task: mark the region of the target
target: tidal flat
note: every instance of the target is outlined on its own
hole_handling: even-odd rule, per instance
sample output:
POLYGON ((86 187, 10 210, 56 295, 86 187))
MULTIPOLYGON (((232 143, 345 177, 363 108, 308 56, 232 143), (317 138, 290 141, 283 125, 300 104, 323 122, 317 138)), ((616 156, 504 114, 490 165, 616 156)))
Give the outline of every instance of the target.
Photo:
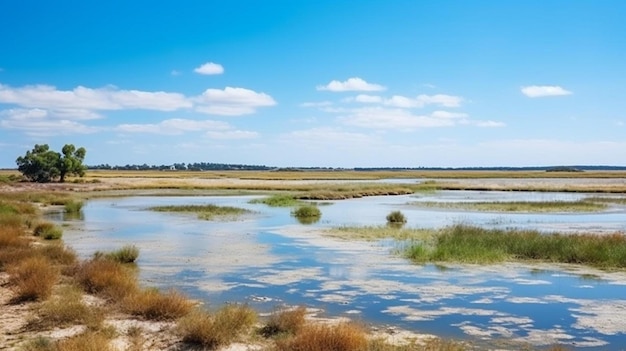
POLYGON ((444 201, 500 199, 509 200, 575 201, 591 195, 583 193, 482 191, 442 191, 392 196, 371 196, 353 199, 328 201, 329 205, 321 207, 321 221, 308 225, 299 224, 290 214, 290 208, 270 207, 257 200, 268 195, 203 196, 195 190, 193 196, 161 196, 155 193, 113 198, 94 198, 85 202, 82 220, 66 220, 50 215, 66 225, 65 239, 80 255, 88 256, 95 250, 104 250, 132 243, 141 249, 142 254, 138 261, 141 281, 165 289, 175 286, 193 298, 214 305, 230 302, 245 302, 261 311, 270 311, 281 305, 302 305, 323 310, 323 316, 357 319, 371 325, 388 326, 420 334, 431 334, 486 344, 508 342, 539 347, 557 344, 586 349, 617 349, 626 339, 626 326, 614 320, 626 303, 622 295, 626 274, 620 270, 606 271, 582 266, 541 263, 506 263, 473 265, 453 263, 415 264, 397 254, 405 243, 404 236, 367 239, 327 234, 331 228, 384 225, 386 215, 393 210, 400 210, 408 217, 404 230, 439 229, 452 224, 465 223, 491 228, 517 227, 540 230, 548 235, 553 231, 599 233, 625 232, 624 209, 619 200, 611 201, 605 210, 581 213, 495 213, 415 208, 410 202, 432 199, 444 201), (208 222, 185 216, 150 212, 152 206, 207 204, 243 208, 253 213, 235 222, 208 222))

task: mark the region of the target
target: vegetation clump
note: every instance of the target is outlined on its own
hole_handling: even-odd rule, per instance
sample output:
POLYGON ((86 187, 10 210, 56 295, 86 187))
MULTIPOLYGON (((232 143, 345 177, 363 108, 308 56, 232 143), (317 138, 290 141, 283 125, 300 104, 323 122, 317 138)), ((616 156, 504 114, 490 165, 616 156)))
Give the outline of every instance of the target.
POLYGON ((107 259, 97 258, 82 262, 77 268, 75 274, 78 281, 85 291, 96 294, 108 299, 119 301, 128 296, 138 291, 138 286, 136 278, 132 271, 119 262, 107 259))
POLYGON ((33 234, 36 236, 41 237, 47 240, 57 240, 61 238, 63 233, 62 229, 54 224, 50 222, 41 222, 34 227, 33 234))
POLYGON ((407 220, 404 214, 400 211, 393 211, 386 216, 387 223, 392 224, 404 224, 408 221, 407 220))
POLYGON ((69 214, 79 214, 82 209, 83 205, 84 205, 82 201, 70 200, 69 199, 64 205, 65 212, 69 214))
POLYGON ((28 257, 17 263, 8 267, 9 279, 10 284, 15 287, 17 295, 16 301, 27 301, 44 300, 50 296, 54 285, 58 279, 58 271, 46 257, 28 257))
POLYGON ((145 289, 129 295, 122 302, 123 309, 130 314, 140 316, 152 320, 173 320, 186 315, 190 312, 193 306, 192 302, 179 292, 173 291, 166 293, 162 293, 156 289, 145 289))
POLYGON ((199 219, 211 220, 217 217, 231 217, 249 213, 250 211, 245 209, 229 206, 221 206, 210 204, 204 205, 172 205, 151 207, 150 209, 154 211, 163 212, 197 213, 199 219))
POLYGON ((106 253, 98 251, 94 254, 94 258, 99 259, 103 259, 101 258, 112 260, 124 264, 134 263, 137 259, 139 255, 139 249, 134 245, 126 245, 121 248, 110 252, 106 252, 106 253))
POLYGON ((596 212, 606 209, 607 205, 598 201, 592 201, 584 199, 576 201, 511 201, 481 202, 415 202, 414 205, 449 209, 457 209, 483 211, 506 212, 527 212, 540 213, 563 212, 596 212))
POLYGON ((186 343, 200 346, 208 348, 216 348, 223 345, 229 344, 243 332, 252 327, 256 321, 257 317, 256 313, 248 306, 238 305, 227 305, 219 309, 214 315, 204 310, 197 310, 180 319, 177 326, 178 332, 186 343))
POLYGON ((303 205, 292 211, 292 216, 296 217, 299 222, 303 224, 311 224, 317 222, 321 217, 321 212, 317 206, 308 204, 310 205, 303 205))
POLYGON ((285 309, 277 311, 271 314, 265 325, 261 328, 260 333, 265 337, 270 337, 284 335, 294 335, 302 329, 305 324, 306 311, 306 307, 299 307, 297 308, 285 309))
POLYGON ((271 207, 289 207, 296 206, 302 202, 298 200, 292 195, 279 194, 278 195, 274 195, 267 197, 259 199, 254 199, 249 202, 254 204, 259 203, 267 205, 271 207))
POLYGON ((337 325, 313 324, 306 324, 294 337, 282 339, 276 341, 276 349, 280 351, 289 351, 293 350, 304 351, 326 351, 330 350, 339 351, 347 351, 368 350, 368 340, 366 334, 363 329, 353 324, 346 323, 342 323, 337 325))
POLYGON ((538 231, 509 229, 510 230, 488 229, 465 225, 456 225, 445 229, 434 238, 433 242, 424 241, 418 242, 410 246, 407 251, 407 257, 419 262, 430 261, 453 261, 473 263, 484 263, 499 262, 510 259, 523 260, 539 260, 551 262, 565 263, 584 264, 602 268, 626 268, 626 235, 619 233, 607 235, 573 234, 544 234, 538 231))

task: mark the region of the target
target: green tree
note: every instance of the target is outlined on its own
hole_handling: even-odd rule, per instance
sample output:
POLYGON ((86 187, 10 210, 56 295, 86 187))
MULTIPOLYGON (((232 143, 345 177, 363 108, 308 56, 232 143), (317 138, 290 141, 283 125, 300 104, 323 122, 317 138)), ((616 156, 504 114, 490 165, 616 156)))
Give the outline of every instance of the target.
POLYGON ((40 145, 36 144, 32 150, 26 152, 25 156, 21 156, 16 159, 18 170, 27 178, 31 181, 38 182, 51 182, 58 178, 60 182, 64 182, 67 175, 74 175, 83 176, 86 168, 82 163, 86 154, 86 150, 82 147, 77 149, 71 144, 66 144, 62 150, 63 154, 50 150, 47 144, 40 145))

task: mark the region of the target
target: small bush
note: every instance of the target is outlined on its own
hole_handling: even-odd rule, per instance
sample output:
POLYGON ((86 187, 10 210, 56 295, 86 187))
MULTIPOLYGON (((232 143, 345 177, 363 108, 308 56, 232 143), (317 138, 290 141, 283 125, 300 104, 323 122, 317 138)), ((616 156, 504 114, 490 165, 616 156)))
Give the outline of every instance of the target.
POLYGON ((283 334, 289 334, 294 335, 305 325, 306 307, 299 307, 294 309, 286 309, 278 311, 272 314, 265 325, 260 332, 265 337, 270 337, 283 334))
POLYGON ((65 203, 64 208, 66 213, 76 214, 80 213, 81 210, 83 206, 83 202, 81 201, 70 200, 65 203))
POLYGON ((405 215, 400 211, 393 211, 387 215, 386 218, 387 222, 393 224, 403 224, 407 222, 405 215))
POLYGON ((139 255, 139 250, 136 246, 132 245, 127 245, 119 249, 108 253, 104 253, 96 252, 95 256, 98 257, 102 256, 102 257, 125 264, 135 262, 139 255))
POLYGON ((361 328, 351 324, 345 323, 333 326, 321 324, 313 325, 305 325, 295 337, 286 339, 277 340, 276 344, 278 351, 289 351, 293 350, 304 351, 326 351, 330 350, 337 351, 354 351, 367 350, 368 342, 366 334, 361 328))
POLYGON ((50 259, 53 263, 67 266, 75 264, 77 260, 77 256, 75 251, 65 246, 61 243, 50 243, 50 244, 37 247, 37 253, 41 254, 46 257, 50 259))
POLYGON ((257 317, 255 312, 247 306, 231 305, 227 305, 222 308, 213 317, 207 311, 197 310, 182 318, 178 324, 178 331, 184 342, 210 348, 216 348, 220 346, 229 344, 244 331, 252 326, 255 322, 257 317))
POLYGON ((193 306, 190 300, 181 294, 175 291, 171 291, 164 294, 155 289, 146 289, 138 292, 127 297, 122 304, 123 308, 126 312, 152 320, 171 320, 179 318, 189 313, 193 306))
POLYGON ((42 237, 47 240, 57 240, 61 238, 63 233, 62 229, 50 222, 43 222, 36 225, 33 232, 35 236, 42 237))
POLYGON ((311 224, 317 222, 321 216, 321 212, 317 206, 313 205, 302 205, 292 212, 292 215, 297 218, 300 223, 305 224, 311 224))
POLYGON ((76 276, 79 282, 87 292, 98 294, 106 298, 120 301, 124 298, 137 292, 138 288, 136 278, 131 270, 126 268, 120 263, 112 260, 104 259, 94 259, 83 262, 79 265, 76 271, 76 276))
POLYGON ((55 327, 62 327, 74 324, 83 324, 95 328, 101 325, 104 318, 104 314, 102 310, 98 308, 87 306, 82 300, 82 293, 77 287, 71 286, 66 286, 55 296, 49 300, 43 303, 39 311, 39 318, 30 325, 44 328, 55 327))
POLYGON ((8 268, 11 284, 16 287, 17 296, 15 301, 23 301, 42 300, 50 296, 52 289, 58 278, 58 271, 46 257, 30 257, 8 268))

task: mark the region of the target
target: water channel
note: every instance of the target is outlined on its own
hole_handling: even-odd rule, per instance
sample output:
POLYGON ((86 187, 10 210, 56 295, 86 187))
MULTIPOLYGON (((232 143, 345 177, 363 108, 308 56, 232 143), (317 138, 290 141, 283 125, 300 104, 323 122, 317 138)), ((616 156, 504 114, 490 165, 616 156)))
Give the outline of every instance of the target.
POLYGON ((251 204, 250 200, 260 196, 136 196, 92 199, 86 202, 81 219, 65 219, 60 214, 52 218, 65 223, 64 241, 83 257, 88 257, 98 250, 112 250, 132 243, 140 249, 140 279, 147 285, 165 289, 175 288, 214 307, 230 301, 247 303, 261 311, 269 311, 281 305, 300 305, 320 309, 327 316, 348 318, 370 324, 394 327, 410 331, 475 341, 508 340, 542 346, 559 343, 589 350, 620 349, 626 342, 626 272, 606 272, 573 266, 505 264, 497 265, 416 265, 394 254, 397 244, 386 240, 374 242, 348 241, 321 235, 323 228, 343 226, 383 225, 387 214, 393 210, 402 210, 412 227, 435 228, 458 223, 465 223, 488 227, 523 227, 546 231, 607 233, 626 230, 626 207, 614 205, 599 213, 558 213, 546 214, 496 213, 428 208, 410 204, 421 201, 533 201, 575 200, 589 195, 584 194, 509 192, 442 191, 427 194, 363 198, 328 202, 322 207, 322 219, 313 225, 301 225, 290 215, 290 208, 272 208, 262 204, 251 204), (253 214, 231 221, 204 221, 193 216, 149 211, 152 205, 212 204, 235 206, 252 210, 253 214))

